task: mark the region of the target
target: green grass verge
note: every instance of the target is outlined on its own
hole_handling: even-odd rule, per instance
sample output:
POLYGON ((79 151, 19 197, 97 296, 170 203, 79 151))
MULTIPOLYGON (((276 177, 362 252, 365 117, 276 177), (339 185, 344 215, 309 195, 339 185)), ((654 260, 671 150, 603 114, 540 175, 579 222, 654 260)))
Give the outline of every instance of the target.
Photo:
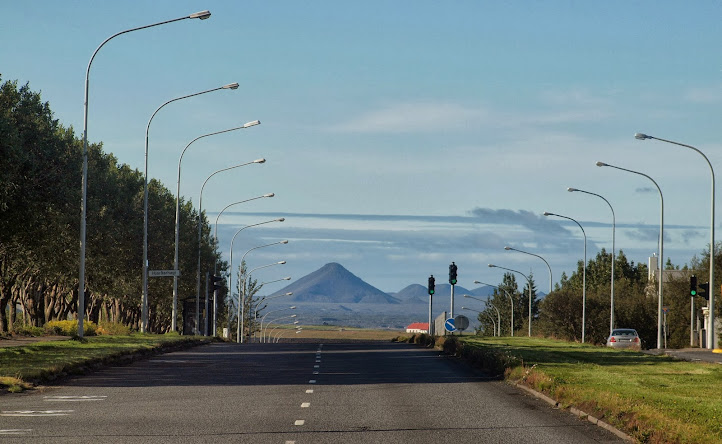
POLYGON ((502 374, 506 379, 527 385, 550 396, 566 407, 573 406, 599 418, 630 434, 641 442, 660 443, 701 443, 722 442, 722 365, 681 361, 668 357, 540 338, 491 338, 465 337, 457 341, 447 341, 443 346, 448 352, 463 356, 480 366, 502 374))
POLYGON ((18 392, 32 387, 35 383, 46 382, 67 374, 80 374, 93 365, 115 362, 128 355, 151 352, 168 348, 203 343, 208 338, 181 336, 174 334, 161 335, 141 334, 133 334, 122 336, 103 336, 87 337, 82 340, 76 340, 37 342, 26 346, 0 348, 0 391, 18 392))

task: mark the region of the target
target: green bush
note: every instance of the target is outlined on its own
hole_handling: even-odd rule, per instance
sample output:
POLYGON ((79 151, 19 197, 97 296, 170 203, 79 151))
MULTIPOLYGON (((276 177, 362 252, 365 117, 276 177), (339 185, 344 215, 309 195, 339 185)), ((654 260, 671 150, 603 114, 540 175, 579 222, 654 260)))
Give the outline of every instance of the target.
POLYGON ((44 329, 40 327, 18 325, 13 328, 13 332, 16 334, 26 336, 31 336, 36 337, 44 335, 44 329))
MULTIPOLYGON (((74 337, 77 336, 78 326, 78 320, 64 320, 62 321, 51 321, 45 324, 44 329, 47 334, 54 335, 70 336, 74 337)), ((84 321, 83 326, 84 336, 96 336, 97 325, 90 321, 84 321)))
POLYGON ((104 322, 99 322, 96 332, 99 335, 120 335, 124 336, 126 335, 130 335, 131 329, 127 326, 119 323, 109 322, 104 322))

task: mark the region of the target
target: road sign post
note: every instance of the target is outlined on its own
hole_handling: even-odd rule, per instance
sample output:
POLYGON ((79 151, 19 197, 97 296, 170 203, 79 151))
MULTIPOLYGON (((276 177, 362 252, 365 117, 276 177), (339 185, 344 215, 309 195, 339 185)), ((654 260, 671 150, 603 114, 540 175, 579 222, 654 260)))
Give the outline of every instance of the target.
POLYGON ((453 333, 457 330, 455 326, 455 319, 453 318, 448 318, 445 322, 444 326, 447 332, 452 333, 453 333))

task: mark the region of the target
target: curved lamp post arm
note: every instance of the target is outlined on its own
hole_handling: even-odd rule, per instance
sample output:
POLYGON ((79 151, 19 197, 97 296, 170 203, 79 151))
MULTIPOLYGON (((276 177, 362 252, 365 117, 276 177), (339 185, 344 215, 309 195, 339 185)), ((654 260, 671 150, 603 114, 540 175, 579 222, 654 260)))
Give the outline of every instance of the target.
POLYGON ((510 325, 510 334, 513 338, 514 334, 514 301, 510 293, 505 291, 497 286, 490 284, 485 283, 475 280, 474 283, 479 284, 490 286, 498 290, 502 293, 507 295, 510 301, 511 312, 510 325))
POLYGON ((550 282, 549 283, 549 292, 551 293, 553 288, 552 279, 553 281, 552 274, 552 270, 548 262, 541 256, 540 255, 521 250, 509 246, 505 246, 504 249, 508 251, 514 251, 522 253, 529 255, 534 256, 542 260, 546 265, 548 269, 550 282))

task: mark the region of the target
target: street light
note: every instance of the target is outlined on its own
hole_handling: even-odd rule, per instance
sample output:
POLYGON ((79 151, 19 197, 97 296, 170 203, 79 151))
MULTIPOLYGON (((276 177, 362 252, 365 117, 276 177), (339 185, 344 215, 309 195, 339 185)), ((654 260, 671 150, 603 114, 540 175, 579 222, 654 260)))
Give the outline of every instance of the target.
MULTIPOLYGON (((233 246, 235 239, 240 232, 248 228, 269 223, 276 222, 281 222, 285 221, 285 218, 280 218, 253 224, 247 225, 240 228, 234 235, 230 243, 230 247, 229 254, 230 258, 229 271, 229 282, 230 300, 233 301, 233 294, 232 279, 234 270, 233 267, 233 246)), ((228 323, 228 327, 229 333, 231 326, 230 306, 229 304, 228 323)))
MULTIPOLYGON (((684 147, 694 150, 704 158, 709 167, 711 175, 711 210, 710 233, 710 246, 709 283, 710 289, 714 288, 714 253, 715 245, 714 241, 715 217, 715 177, 712 165, 705 154, 695 147, 681 143, 655 137, 640 133, 636 133, 634 138, 641 140, 652 139, 684 147)), ((714 292, 710 292, 708 305, 709 311, 709 319, 707 331, 707 349, 715 349, 715 336, 714 332, 715 328, 714 323, 715 316, 714 305, 714 292)))
POLYGON ((481 299, 474 297, 470 295, 464 295, 465 298, 475 299, 476 300, 484 303, 484 304, 489 306, 493 308, 497 313, 497 318, 498 334, 497 336, 501 337, 501 322, 500 313, 498 309, 492 304, 488 301, 485 301, 481 299))
MULTIPOLYGON (((244 304, 245 294, 241 294, 241 290, 244 288, 239 288, 239 299, 237 332, 240 336, 236 339, 239 343, 243 343, 243 337, 239 334, 243 332, 243 325, 244 319, 241 318, 245 315, 244 311, 245 309, 244 304)), ((247 254, 254 250, 271 246, 279 244, 287 244, 288 240, 281 241, 254 247, 245 252, 242 257, 241 264, 242 265, 247 254)), ((284 263, 286 261, 281 261, 284 263)), ((245 280, 244 283, 245 286, 245 280)))
POLYGON ((263 332, 263 322, 265 321, 265 317, 272 313, 289 309, 296 309, 296 306, 289 306, 291 307, 282 308, 274 310, 272 310, 266 313, 262 318, 260 322, 260 325, 259 330, 261 334, 261 342, 265 342, 265 338, 263 332))
POLYGON ((598 197, 605 201, 609 207, 612 213, 613 223, 613 227, 611 265, 611 274, 610 307, 610 336, 614 327, 614 283, 615 261, 615 242, 616 220, 613 208, 607 199, 598 194, 570 187, 566 191, 573 192, 580 192, 598 197))
MULTIPOLYGON (((172 318, 172 331, 176 331, 177 303, 178 292, 179 252, 179 212, 179 200, 181 176, 181 165, 184 154, 191 144, 200 139, 210 136, 246 128, 260 124, 260 121, 256 120, 237 127, 207 134, 197 137, 187 144, 183 150, 179 158, 178 165, 177 186, 176 195, 175 222, 175 235, 174 268, 175 273, 173 279, 173 295, 172 318)), ((218 271, 214 268, 214 274, 218 271)), ((215 333, 215 321, 213 330, 215 333)), ((215 309, 214 311, 214 319, 215 317, 215 309)))
POLYGON ((497 328, 496 322, 494 321, 492 316, 485 312, 480 311, 465 307, 462 306, 462 310, 472 311, 478 313, 482 314, 486 314, 492 322, 493 326, 493 336, 496 336, 496 332, 497 328))
MULTIPOLYGON (((272 323, 277 324, 277 325, 270 330, 270 332, 267 332, 267 336, 270 340, 269 343, 274 343, 275 341, 272 333, 282 325, 285 325, 283 324, 278 324, 278 321, 285 319, 294 318, 298 317, 297 316, 296 314, 285 316, 271 320, 267 323, 267 329, 272 323)), ((299 323, 299 321, 295 321, 290 325, 295 325, 299 323)))
POLYGON ((554 216, 559 217, 570 220, 577 224, 582 231, 584 239, 584 255, 583 278, 583 292, 582 325, 582 343, 586 342, 585 341, 585 334, 586 312, 586 275, 587 253, 587 239, 586 234, 583 228, 579 222, 574 219, 570 217, 548 212, 544 212, 543 215, 546 216, 554 216))
MULTIPOLYGON (((277 262, 257 267, 249 271, 246 275, 243 284, 242 289, 243 297, 241 297, 241 292, 239 289, 239 303, 243 303, 239 307, 239 316, 240 326, 239 331, 244 333, 245 309, 245 298, 247 290, 250 285, 250 276, 254 271, 272 266, 278 265, 282 265, 287 264, 285 260, 277 262)), ((250 306, 249 308, 249 316, 250 314, 250 306)), ((249 327, 250 330, 250 324, 249 327)))
POLYGON ((490 286, 497 289, 498 290, 502 293, 504 293, 509 297, 511 305, 511 315, 510 330, 510 334, 513 338, 514 334, 514 301, 511 295, 507 292, 506 292, 497 286, 481 282, 475 279, 474 283, 476 284, 480 284, 490 286))
POLYGON ((176 101, 224 89, 234 90, 238 88, 238 83, 232 83, 223 86, 179 97, 167 101, 157 108, 151 116, 147 125, 145 139, 145 161, 144 184, 144 224, 143 247, 143 285, 142 308, 141 332, 145 332, 148 327, 148 232, 148 163, 149 141, 149 129, 153 119, 158 112, 165 106, 176 101))
POLYGON ((531 282, 529 277, 519 271, 499 266, 492 264, 488 264, 488 267, 493 268, 498 268, 512 272, 517 273, 523 276, 527 280, 528 286, 528 295, 529 299, 528 316, 529 316, 528 323, 528 336, 531 337, 531 332, 532 310, 532 305, 531 282))
POLYGON ((82 155, 83 159, 81 189, 81 205, 80 238, 79 279, 78 304, 78 337, 83 338, 84 299, 85 297, 85 267, 86 243, 87 188, 88 174, 88 145, 87 141, 88 125, 89 95, 89 79, 91 66, 94 59, 100 49, 110 40, 120 35, 131 32, 178 21, 188 19, 197 19, 205 20, 211 16, 210 11, 204 10, 187 16, 121 31, 105 39, 94 51, 89 61, 86 71, 84 97, 84 117, 83 140, 83 150, 82 155))
POLYGON ((663 236, 664 224, 664 204, 663 195, 661 189, 655 180, 646 174, 636 171, 600 162, 596 162, 596 165, 600 167, 609 167, 628 172, 643 176, 650 180, 655 186, 659 192, 661 209, 660 214, 659 251, 659 267, 658 284, 659 288, 658 295, 658 313, 657 349, 663 348, 663 275, 664 259, 663 252, 664 240, 663 236))
MULTIPOLYGON (((258 308, 262 302, 280 297, 284 297, 293 295, 293 292, 287 292, 287 293, 274 296, 270 297, 264 296, 253 306, 253 314, 249 317, 252 319, 257 319, 257 314, 258 308)), ((258 288, 262 288, 266 284, 276 282, 282 280, 290 280, 292 277, 288 277, 281 279, 268 282, 261 283, 258 288)), ((267 306, 267 305, 263 307, 265 308, 267 306)))
POLYGON ((199 310, 200 309, 199 302, 201 283, 201 250, 202 242, 201 244, 202 236, 202 194, 205 186, 210 179, 215 175, 221 172, 253 164, 262 164, 266 162, 265 158, 261 158, 250 162, 247 162, 218 170, 208 176, 201 187, 199 194, 198 224, 198 249, 197 272, 197 283, 196 306, 196 326, 199 326, 200 315, 199 310))
POLYGON ((542 256, 532 253, 520 250, 509 246, 505 246, 504 249, 508 251, 515 251, 529 255, 531 255, 536 257, 544 261, 544 262, 548 268, 549 272, 549 293, 553 292, 552 291, 552 272, 551 268, 549 264, 542 256))

